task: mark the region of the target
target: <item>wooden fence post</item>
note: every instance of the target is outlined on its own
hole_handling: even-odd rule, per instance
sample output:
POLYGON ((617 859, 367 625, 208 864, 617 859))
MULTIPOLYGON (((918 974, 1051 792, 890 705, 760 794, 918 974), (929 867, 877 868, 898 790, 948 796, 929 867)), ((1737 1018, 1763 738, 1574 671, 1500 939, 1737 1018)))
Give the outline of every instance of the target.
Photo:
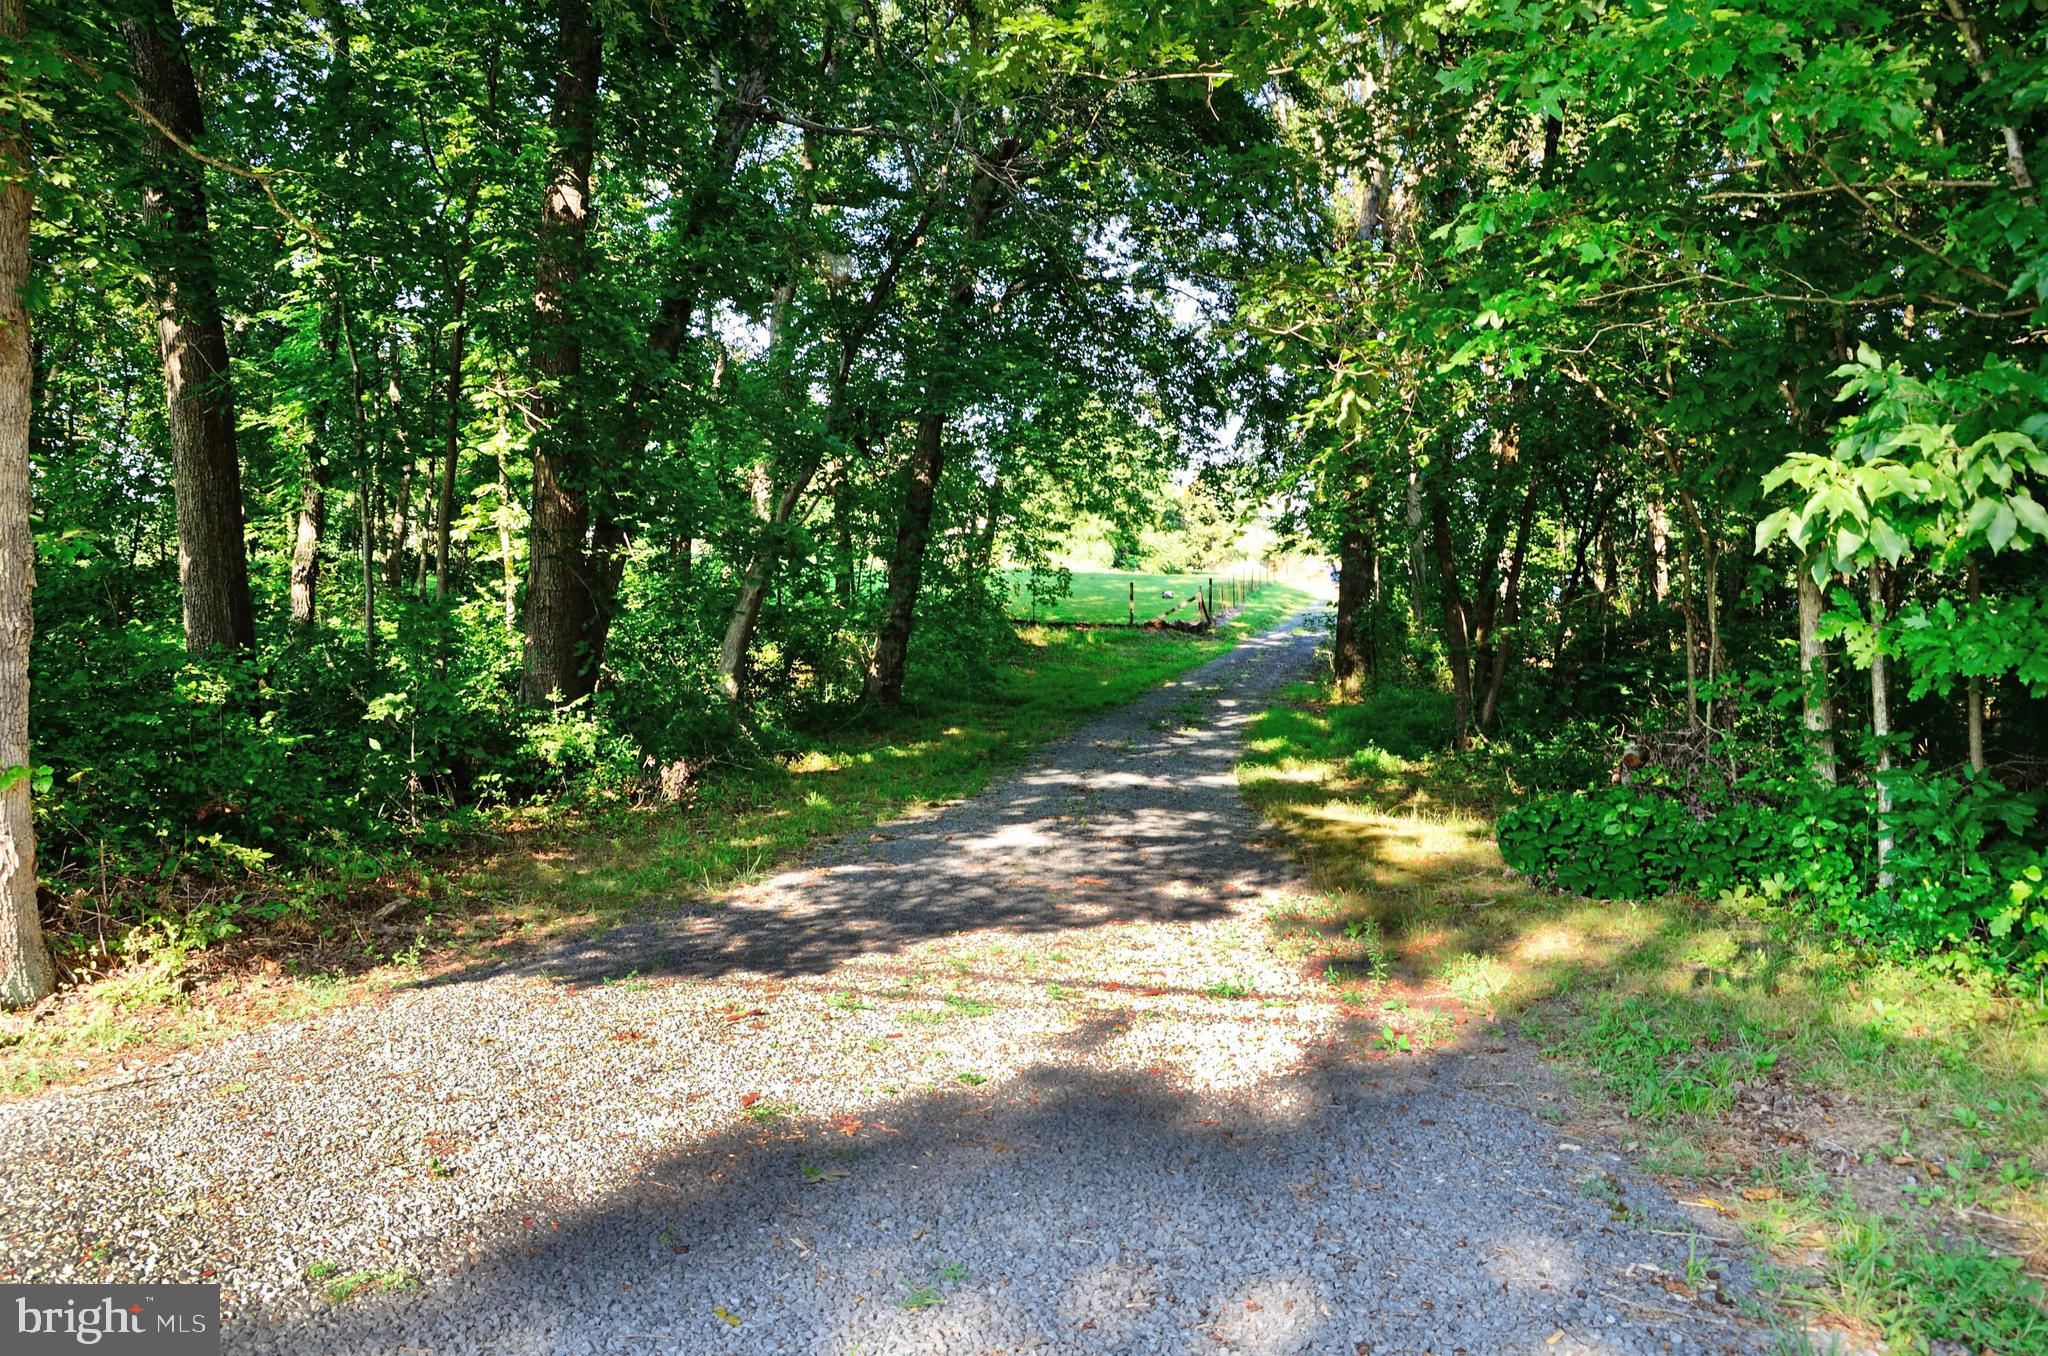
POLYGON ((1135 580, 1129 582, 1129 596, 1127 626, 1135 626, 1135 580))

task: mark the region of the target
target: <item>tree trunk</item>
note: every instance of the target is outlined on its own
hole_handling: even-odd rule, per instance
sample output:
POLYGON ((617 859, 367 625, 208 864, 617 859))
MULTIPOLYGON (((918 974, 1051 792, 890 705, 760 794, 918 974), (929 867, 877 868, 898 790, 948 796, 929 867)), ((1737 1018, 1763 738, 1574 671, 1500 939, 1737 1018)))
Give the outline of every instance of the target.
POLYGON ((598 656, 589 652, 590 628, 596 614, 585 547, 590 525, 587 429, 578 387, 583 365, 581 324, 573 312, 584 271, 590 216, 590 187, 602 52, 600 32, 587 0, 559 0, 558 66, 551 117, 555 146, 544 203, 535 286, 536 369, 548 388, 541 399, 533 454, 534 476, 527 583, 525 657, 520 694, 530 704, 577 699, 592 691, 598 656))
POLYGON ((518 616, 517 599, 517 577, 512 522, 513 508, 509 478, 502 454, 498 461, 498 490, 499 500, 496 516, 498 530, 501 571, 503 623, 505 631, 509 633, 517 629, 518 616))
POLYGON ((316 423, 307 455, 305 471, 306 479, 298 512, 290 574, 290 613, 294 626, 310 629, 317 621, 318 583, 322 565, 320 554, 326 519, 326 482, 328 470, 322 445, 326 432, 325 419, 321 418, 316 423))
POLYGON ((362 620, 365 654, 374 662, 376 654, 375 573, 375 545, 377 525, 375 498, 375 471, 370 457, 361 362, 348 305, 337 284, 335 291, 335 305, 342 342, 349 363, 351 440, 357 478, 357 498, 362 596, 362 620))
MULTIPOLYGON (((1984 738, 1984 700, 1981 676, 1973 674, 1967 677, 1966 714, 1969 763, 1975 773, 1983 774, 1986 769, 1984 738)), ((1981 598, 1981 586, 1976 562, 1973 558, 1966 565, 1967 600, 1973 611, 1981 598)))
POLYGON ((399 452, 399 481, 389 550, 386 559, 387 591, 395 597, 400 594, 404 586, 406 550, 409 538, 414 460, 403 431, 401 387, 399 383, 398 342, 393 336, 387 347, 389 366, 386 376, 386 406, 392 443, 399 452))
MULTIPOLYGON (((904 482, 904 496, 885 586, 883 614, 865 688, 865 697, 888 707, 900 704, 908 650, 936 495, 943 469, 945 430, 951 396, 950 383, 942 370, 927 378, 922 412, 904 482)), ((970 252, 985 236, 1004 200, 999 174, 1023 149, 1017 138, 1005 138, 990 161, 977 167, 969 191, 962 237, 970 252)), ((959 343, 962 325, 977 295, 976 279, 970 262, 954 283, 940 329, 942 344, 959 343)))
POLYGON ((1477 719, 1480 729, 1489 731, 1494 727, 1516 625, 1519 619, 1520 582, 1526 563, 1528 538, 1533 525, 1536 502, 1536 484, 1532 478, 1518 519, 1508 567, 1503 584, 1499 627, 1489 627, 1491 654, 1485 690, 1480 701, 1477 719))
POLYGON ((1668 514, 1661 499, 1653 499, 1648 506, 1649 529, 1647 541, 1646 580, 1646 591, 1654 602, 1661 606, 1665 601, 1669 588, 1668 549, 1668 514))
POLYGON ((1004 497, 1004 486, 999 468, 989 487, 985 521, 975 546, 970 565, 977 573, 986 576, 992 567, 1000 527, 1004 497))
POLYGON ((904 472, 904 491, 884 592, 883 613, 866 687, 867 698, 885 705, 900 704, 907 663, 907 653, 939 482, 943 473, 945 413, 931 409, 918 422, 914 447, 904 472))
POLYGON ((1454 709, 1453 748, 1463 753, 1468 747, 1472 702, 1472 667, 1466 606, 1458 584, 1456 559, 1451 539, 1447 511, 1441 496, 1436 495, 1432 507, 1433 537, 1443 608, 1443 629, 1452 678, 1454 709))
POLYGON ((254 640, 233 398, 224 328, 218 298, 203 171, 199 162, 181 150, 171 134, 189 145, 204 139, 198 92, 171 0, 145 0, 141 15, 121 23, 134 68, 139 102, 155 122, 144 129, 143 255, 152 276, 156 330, 165 379, 179 542, 179 573, 187 648, 193 652, 249 647, 254 640))
POLYGON ((1425 599, 1426 588, 1424 508, 1420 466, 1411 461, 1405 493, 1405 519, 1408 531, 1407 570, 1412 632, 1419 637, 1426 623, 1425 599))
POLYGON ((1878 746, 1877 767, 1874 777, 1878 820, 1877 855, 1879 889, 1888 889, 1893 882, 1887 864, 1893 845, 1893 837, 1889 820, 1892 804, 1888 778, 1892 765, 1890 746, 1891 728, 1884 632, 1887 615, 1881 565, 1872 563, 1868 579, 1868 594, 1873 632, 1873 647, 1870 673, 1872 735, 1878 746))
MULTIPOLYGON (((2017 127, 2008 121, 2000 124, 2008 172, 2020 194, 2024 205, 2031 210, 2039 204, 2037 186, 2028 163, 2024 145, 2017 127)), ((1989 54, 1975 20, 1962 7, 1959 0, 1945 0, 1945 6, 1963 41, 1966 54, 1981 84, 1992 85, 1995 77, 1989 67, 1989 54)))
POLYGON ((811 469, 803 470, 771 500, 765 513, 763 537, 742 568, 736 601, 721 641, 718 671, 720 691, 730 702, 741 702, 746 686, 747 657, 759 615, 766 599, 780 551, 782 533, 811 480, 816 463, 808 463, 811 469))
MULTIPOLYGON (((1365 634, 1372 575, 1375 567, 1371 538, 1364 525, 1350 516, 1339 540, 1339 575, 1332 641, 1333 679, 1338 695, 1347 699, 1357 698, 1371 673, 1365 634)), ((1354 496, 1352 510, 1358 506, 1354 496)))
POLYGON ((1804 724, 1809 735, 1815 777, 1833 785, 1838 776, 1834 730, 1834 716, 1825 651, 1819 635, 1824 594, 1804 561, 1797 569, 1798 613, 1798 646, 1804 693, 1804 724))
MULTIPOLYGON (((54 989, 54 973, 41 930, 29 760, 29 653, 33 627, 34 542, 31 522, 30 419, 33 378, 28 315, 22 294, 28 284, 30 223, 33 204, 25 126, 18 117, 0 125, 0 298, 0 764, 8 783, 0 795, 0 1007, 18 1008, 41 999, 54 989)), ((0 38, 18 51, 26 32, 25 0, 0 0, 0 38)), ((5 88, 8 106, 20 107, 21 89, 5 88)))
POLYGON ((592 610, 586 629, 591 688, 595 689, 602 676, 602 660, 625 566, 628 540, 624 525, 610 514, 600 514, 595 524, 591 550, 588 558, 589 586, 592 610))
POLYGON ((458 267, 450 298, 454 321, 450 336, 450 354, 446 393, 445 435, 441 473, 437 491, 435 538, 435 599, 446 603, 452 586, 451 565, 452 525, 463 420, 463 365, 466 342, 466 279, 458 267))

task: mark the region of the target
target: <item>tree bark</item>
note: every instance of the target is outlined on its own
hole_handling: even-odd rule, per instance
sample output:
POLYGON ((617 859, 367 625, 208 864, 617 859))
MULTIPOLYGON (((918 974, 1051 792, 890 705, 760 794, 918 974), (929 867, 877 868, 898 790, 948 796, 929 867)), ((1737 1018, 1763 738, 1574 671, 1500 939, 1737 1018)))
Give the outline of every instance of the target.
POLYGON ((357 481, 356 489, 362 597, 361 615, 365 655, 375 662, 377 643, 375 600, 375 546, 377 523, 375 500, 375 469, 371 461, 361 361, 347 302, 337 283, 334 290, 340 335, 348 361, 350 378, 350 429, 357 481))
POLYGON ((1489 626, 1491 657, 1485 690, 1480 700, 1477 721, 1482 731, 1494 728, 1516 625, 1519 619, 1520 582, 1526 563, 1528 538, 1533 525, 1536 503, 1536 483, 1532 477, 1518 518, 1508 566, 1503 585, 1498 627, 1489 626))
POLYGON ((1425 599, 1426 587, 1424 507, 1420 464, 1411 461, 1405 492, 1405 519, 1408 531, 1407 578, 1413 634, 1420 635, 1426 623, 1425 599))
POLYGON ((1661 606, 1665 601, 1669 587, 1668 548, 1668 518, 1665 506, 1661 499, 1651 499, 1648 508, 1649 529, 1646 546, 1646 591, 1654 602, 1661 606))
POLYGON ((435 599, 446 603, 452 586, 451 561, 452 525, 463 420, 463 369, 467 328, 465 316, 467 280, 458 266, 449 294, 454 323, 450 335, 450 353, 447 380, 443 459, 437 493, 435 536, 435 599))
POLYGON ((773 497, 765 521, 763 538, 742 568, 736 601, 721 641, 718 670, 721 693, 735 704, 742 700, 747 681, 747 658, 761 609, 765 603, 781 548, 780 538, 810 482, 816 463, 810 463, 811 470, 803 471, 773 497))
POLYGON ((392 446, 399 452, 399 480, 389 550, 386 557, 386 583, 388 592, 395 597, 400 594, 404 586, 406 554, 411 525, 411 507, 414 460, 403 431, 402 394, 399 379, 398 344, 395 336, 388 341, 386 352, 389 365, 386 375, 386 411, 392 446))
POLYGON ((498 507, 495 515, 498 529, 502 600, 503 628, 508 634, 517 629, 518 618, 517 595, 517 575, 515 563, 515 544, 512 529, 513 503, 506 465, 501 452, 497 467, 498 507))
MULTIPOLYGON (((1966 711, 1968 754, 1970 765, 1975 773, 1982 774, 1987 769, 1984 740, 1984 703, 1982 677, 1973 673, 1967 677, 1966 711)), ((1967 600, 1973 611, 1981 598, 1981 585, 1976 562, 1973 558, 1966 565, 1967 600)))
POLYGON ((846 394, 853 367, 893 297, 900 272, 920 245, 941 201, 935 192, 916 222, 900 237, 893 240, 882 251, 888 259, 853 320, 842 329, 823 423, 826 436, 819 448, 800 458, 788 484, 778 492, 764 482, 757 496, 757 511, 764 520, 760 538, 739 570, 741 584, 721 643, 718 682, 721 693, 734 704, 744 700, 746 661, 756 623, 783 544, 783 528, 822 465, 822 448, 847 428, 846 394))
POLYGON ((1832 785, 1838 777, 1834 729, 1834 712, 1829 683, 1827 659, 1819 634, 1824 595, 1804 561, 1797 569, 1798 645, 1804 692, 1803 720, 1809 735, 1815 777, 1832 785))
MULTIPOLYGON (((30 222, 33 206, 25 125, 17 118, 0 126, 0 327, 0 767, 9 781, 0 795, 0 1007, 17 1008, 38 1001, 54 989, 54 972, 40 926, 29 754, 29 652, 33 629, 34 540, 31 523, 30 418, 33 381, 29 318, 22 294, 28 282, 30 222)), ((0 0, 0 38, 18 50, 26 32, 25 0, 0 0)), ((6 89, 8 105, 17 106, 22 90, 6 89)))
MULTIPOLYGON (((1989 54, 1975 20, 1962 7, 1959 0, 1945 0, 1945 6, 1963 41, 1966 54, 1981 84, 1990 86, 1994 78, 1989 66, 1989 54)), ((2039 196, 2018 129, 2010 122, 2002 122, 2000 126, 2006 157, 2007 169, 2027 208, 2039 206, 2039 196)))
POLYGON ((173 463, 183 620, 188 650, 239 649, 254 644, 233 394, 211 242, 203 170, 172 138, 191 144, 204 138, 201 105, 172 0, 145 0, 140 14, 121 23, 135 73, 139 103, 155 121, 144 129, 143 255, 153 281, 155 325, 163 367, 173 463))
POLYGON ((589 652, 590 627, 597 614, 585 550, 590 524, 585 412, 577 389, 583 366, 581 326, 572 312, 584 272, 590 216, 590 187, 602 53, 600 32, 587 0, 559 0, 558 60, 551 117, 555 146, 544 198, 535 291, 537 372, 547 387, 541 399, 533 451, 534 476, 526 605, 526 627, 522 698, 532 704, 585 697, 594 685, 597 657, 589 652))
POLYGON ((987 575, 992 566, 999 534, 1004 500, 1004 487, 1000 466, 989 485, 985 520, 974 549, 971 566, 978 574, 987 575))
POLYGON ((312 442, 307 451, 304 485, 297 517, 290 576, 290 611, 293 624, 301 628, 310 628, 317 623, 318 583, 322 568, 321 545, 325 530, 327 465, 321 444, 326 432, 323 417, 315 425, 312 442))
POLYGON ((1878 888, 1888 889, 1893 882, 1887 864, 1894 843, 1889 817, 1893 803, 1887 778, 1892 766, 1890 744, 1891 728, 1884 629, 1887 616, 1881 565, 1872 563, 1868 578, 1868 594, 1873 632, 1873 648, 1870 672, 1872 735, 1878 746, 1877 767, 1874 777, 1878 821, 1877 846, 1878 888))
POLYGON ((1372 539, 1366 525, 1358 520, 1359 496, 1353 495, 1347 509, 1347 521, 1339 540, 1339 575, 1332 641, 1332 677, 1339 697, 1354 699, 1362 692, 1371 673, 1366 641, 1366 622, 1371 605, 1370 594, 1376 566, 1372 539))
POLYGON ((1435 495, 1432 506, 1433 540, 1443 607, 1443 629, 1452 678, 1454 713, 1453 748, 1463 753, 1469 746, 1472 703, 1472 665, 1466 605, 1458 584, 1456 559, 1451 539, 1448 514, 1441 495, 1435 495))
POLYGON ((886 705, 900 704, 907 667, 907 652, 939 481, 943 473, 945 412, 929 409, 918 422, 914 445, 904 473, 903 497, 885 585, 883 612, 866 687, 868 699, 886 705))

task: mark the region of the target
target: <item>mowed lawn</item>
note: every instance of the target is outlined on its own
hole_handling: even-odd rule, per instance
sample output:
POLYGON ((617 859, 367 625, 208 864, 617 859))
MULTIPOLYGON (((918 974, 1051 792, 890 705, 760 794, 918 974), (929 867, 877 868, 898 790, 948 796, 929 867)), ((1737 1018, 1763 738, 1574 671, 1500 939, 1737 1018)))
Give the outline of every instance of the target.
MULTIPOLYGON (((1215 579, 1218 610, 1230 606, 1230 581, 1237 580, 1245 597, 1256 580, 1249 566, 1222 569, 1214 573, 1152 574, 1118 571, 1074 572, 1069 595, 1049 603, 1034 604, 1028 589, 1028 574, 1022 570, 1008 573, 1010 616, 1020 619, 1121 623, 1129 619, 1133 584, 1137 619, 1140 623, 1167 615, 1215 579)), ((1199 610, 1191 603, 1175 614, 1176 620, 1195 620, 1199 610)))

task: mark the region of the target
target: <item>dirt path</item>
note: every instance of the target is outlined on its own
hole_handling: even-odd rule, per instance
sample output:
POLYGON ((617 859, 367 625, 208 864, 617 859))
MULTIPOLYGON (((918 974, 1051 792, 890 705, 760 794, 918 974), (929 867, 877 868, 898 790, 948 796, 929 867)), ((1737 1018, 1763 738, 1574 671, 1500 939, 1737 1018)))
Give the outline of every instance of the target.
POLYGON ((290 1352, 1611 1352, 1764 1349, 1733 1306, 1685 1299, 1686 1229, 1668 1199, 1594 1146, 1569 1145, 1532 1113, 1544 1075, 1496 1046, 1391 1058, 1269 952, 1262 914, 1297 878, 1242 805, 1232 775, 1246 724, 1311 658, 1314 636, 1283 627, 1061 742, 980 799, 850 840, 726 903, 611 929, 516 965, 435 980, 324 1019, 238 1036, 127 1086, 74 1090, 0 1108, 0 1153, 19 1166, 0 1185, 0 1275, 9 1280, 214 1279, 227 1288, 229 1350, 290 1352))

